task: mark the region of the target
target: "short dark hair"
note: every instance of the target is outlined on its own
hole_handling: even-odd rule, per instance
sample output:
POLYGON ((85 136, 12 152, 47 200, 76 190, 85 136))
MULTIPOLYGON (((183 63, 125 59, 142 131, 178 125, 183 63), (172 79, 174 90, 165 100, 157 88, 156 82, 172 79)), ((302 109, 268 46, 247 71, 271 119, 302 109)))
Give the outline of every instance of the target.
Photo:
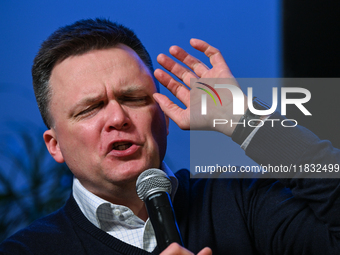
MULTIPOLYGON (((34 60, 32 69, 33 85, 36 98, 41 115, 47 128, 53 127, 53 119, 50 113, 50 103, 52 92, 49 82, 52 70, 57 62, 62 61, 71 56, 80 55, 92 50, 112 48, 120 43, 128 46, 134 50, 149 69, 153 76, 153 68, 151 59, 149 54, 134 32, 130 29, 120 24, 114 23, 106 19, 86 19, 78 21, 70 25, 59 28, 42 43, 41 47, 34 60)), ((159 90, 158 84, 155 80, 157 90, 159 90)))

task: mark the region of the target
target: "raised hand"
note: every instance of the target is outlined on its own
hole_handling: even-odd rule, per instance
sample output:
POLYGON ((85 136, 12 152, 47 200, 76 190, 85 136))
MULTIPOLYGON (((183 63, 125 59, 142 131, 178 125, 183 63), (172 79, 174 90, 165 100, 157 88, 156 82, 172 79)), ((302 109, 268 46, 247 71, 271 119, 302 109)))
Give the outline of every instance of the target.
MULTIPOLYGON (((200 51, 205 53, 206 56, 209 57, 212 68, 210 69, 203 63, 201 61, 189 54, 181 48, 177 46, 170 47, 169 53, 188 67, 187 68, 171 59, 171 58, 161 53, 157 58, 157 61, 167 70, 180 79, 185 85, 175 80, 171 75, 160 69, 155 70, 154 74, 161 84, 163 85, 183 103, 187 108, 183 109, 176 105, 168 98, 164 95, 157 93, 154 94, 154 98, 159 104, 163 111, 182 129, 190 129, 190 127, 196 129, 211 129, 211 123, 207 117, 202 117, 198 112, 190 115, 190 78, 233 78, 232 74, 219 50, 213 47, 204 41, 197 39, 191 39, 190 42, 191 46, 200 51)), ((226 94, 227 98, 224 97, 224 109, 218 109, 221 111, 229 110, 231 117, 231 110, 232 98, 230 93, 223 93, 226 94)), ((225 130, 225 126, 222 130, 217 130, 230 136, 233 129, 225 130)), ((200 104, 200 102, 191 102, 191 105, 200 104)), ((222 114, 217 112, 216 111, 215 116, 219 116, 222 114)))

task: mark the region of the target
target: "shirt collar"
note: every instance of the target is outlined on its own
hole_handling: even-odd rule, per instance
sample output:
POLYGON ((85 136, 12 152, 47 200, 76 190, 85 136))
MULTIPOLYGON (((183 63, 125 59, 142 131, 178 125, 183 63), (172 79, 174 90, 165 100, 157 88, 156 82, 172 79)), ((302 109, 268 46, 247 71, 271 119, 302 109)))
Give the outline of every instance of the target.
MULTIPOLYGON (((89 191, 80 183, 78 179, 74 177, 73 184, 73 196, 75 199, 82 212, 89 221, 97 227, 101 229, 101 220, 109 220, 107 216, 113 220, 125 221, 127 223, 131 223, 131 217, 134 216, 133 212, 127 207, 120 205, 113 204, 97 196, 89 191)), ((173 200, 177 190, 178 186, 178 180, 170 169, 163 161, 161 168, 169 177, 172 185, 171 199, 173 200)))

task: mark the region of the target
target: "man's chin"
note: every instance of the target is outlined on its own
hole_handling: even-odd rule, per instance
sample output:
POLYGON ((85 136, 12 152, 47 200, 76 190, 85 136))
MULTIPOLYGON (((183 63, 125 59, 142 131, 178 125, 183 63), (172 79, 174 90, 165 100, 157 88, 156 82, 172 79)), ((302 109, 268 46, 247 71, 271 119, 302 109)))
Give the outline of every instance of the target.
POLYGON ((143 167, 136 165, 137 166, 132 165, 126 166, 123 165, 118 168, 114 168, 116 169, 112 172, 110 171, 109 175, 111 175, 111 178, 113 182, 129 182, 133 181, 135 182, 140 174, 144 171, 152 167, 145 166, 143 167))
POLYGON ((146 170, 152 168, 156 168, 160 169, 161 167, 161 161, 154 159, 156 160, 137 159, 134 159, 125 161, 121 160, 117 161, 117 160, 107 162, 106 166, 103 166, 103 169, 107 169, 106 172, 107 177, 109 175, 113 181, 136 180, 141 173, 146 170))

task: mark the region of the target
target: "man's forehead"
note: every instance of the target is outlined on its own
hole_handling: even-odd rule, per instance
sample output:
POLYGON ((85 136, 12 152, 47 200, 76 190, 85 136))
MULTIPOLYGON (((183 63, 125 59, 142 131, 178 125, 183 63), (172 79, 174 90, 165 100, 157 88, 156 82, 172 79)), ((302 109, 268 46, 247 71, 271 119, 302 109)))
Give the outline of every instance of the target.
POLYGON ((117 45, 117 47, 103 50, 93 50, 85 54, 77 56, 72 56, 59 63, 53 70, 50 81, 52 86, 52 90, 57 89, 58 91, 63 90, 73 90, 70 86, 77 88, 77 95, 82 97, 91 95, 92 98, 108 93, 121 94, 127 95, 144 91, 156 92, 157 88, 155 85, 154 80, 148 69, 133 50, 127 46, 123 45, 117 45), (117 51, 119 55, 114 55, 117 51), (147 80, 145 74, 149 77, 147 80), (104 86, 99 86, 101 84, 104 86))
POLYGON ((92 90, 86 90, 82 91, 82 100, 87 101, 95 101, 99 99, 107 96, 107 94, 113 94, 116 96, 123 96, 136 95, 142 93, 146 93, 150 89, 144 85, 140 84, 141 85, 133 84, 122 84, 117 86, 111 87, 109 91, 108 92, 107 88, 103 86, 102 89, 98 88, 95 89, 91 91, 92 90))
POLYGON ((52 70, 52 75, 57 70, 64 68, 63 72, 77 72, 85 74, 90 70, 100 69, 106 66, 110 67, 118 65, 121 63, 129 60, 138 63, 139 66, 140 59, 136 53, 130 48, 127 46, 121 44, 114 47, 109 48, 105 49, 94 49, 79 55, 72 55, 60 61, 58 61, 52 70), (125 56, 123 57, 116 57, 116 55, 125 56))
POLYGON ((66 80, 79 80, 86 79, 89 74, 94 75, 98 72, 98 76, 102 70, 109 69, 114 73, 116 69, 123 70, 118 68, 122 67, 127 73, 126 75, 128 79, 134 70, 141 70, 151 75, 150 71, 134 50, 123 44, 119 44, 113 47, 106 49, 92 50, 80 55, 73 55, 57 63, 52 70, 50 82, 54 78, 66 80))

